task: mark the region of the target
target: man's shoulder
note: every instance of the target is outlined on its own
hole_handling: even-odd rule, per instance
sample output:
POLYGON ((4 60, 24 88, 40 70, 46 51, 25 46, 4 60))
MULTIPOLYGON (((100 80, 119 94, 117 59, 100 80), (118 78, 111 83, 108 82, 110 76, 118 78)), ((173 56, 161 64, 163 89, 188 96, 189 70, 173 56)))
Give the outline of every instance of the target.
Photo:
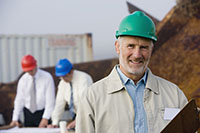
POLYGON ((97 81, 90 86, 89 85, 88 91, 90 91, 94 93, 107 92, 108 87, 107 86, 108 84, 112 84, 108 82, 108 77, 105 77, 97 81))
POLYGON ((97 81, 90 86, 90 87, 96 89, 94 90, 99 89, 100 91, 104 91, 108 89, 108 88, 113 86, 114 83, 115 85, 117 81, 117 83, 121 81, 118 74, 117 75, 117 71, 113 69, 110 73, 110 74, 103 78, 97 81))
POLYGON ((20 78, 19 81, 22 80, 26 79, 29 75, 28 74, 26 71, 20 78))
POLYGON ((159 76, 153 74, 150 70, 149 68, 149 73, 147 74, 149 74, 148 78, 149 76, 148 80, 149 78, 151 83, 152 82, 154 84, 159 84, 171 86, 176 87, 178 86, 174 83, 170 81, 169 80, 159 76))
POLYGON ((157 78, 158 83, 170 86, 176 87, 178 86, 174 83, 166 79, 159 76, 157 76, 155 75, 156 80, 157 78))
POLYGON ((48 71, 42 69, 38 69, 38 73, 41 75, 49 77, 53 77, 52 76, 48 71))
POLYGON ((89 74, 83 71, 75 69, 74 72, 75 73, 85 75, 89 75, 89 74))
POLYGON ((87 73, 83 71, 78 70, 74 70, 74 73, 76 77, 79 77, 81 78, 84 77, 82 78, 89 77, 91 78, 91 76, 87 73))

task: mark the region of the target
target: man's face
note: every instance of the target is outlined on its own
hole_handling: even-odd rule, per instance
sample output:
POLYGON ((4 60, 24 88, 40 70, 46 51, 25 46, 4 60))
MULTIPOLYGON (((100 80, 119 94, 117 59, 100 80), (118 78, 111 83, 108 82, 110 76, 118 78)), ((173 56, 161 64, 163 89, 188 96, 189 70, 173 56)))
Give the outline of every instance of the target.
POLYGON ((120 68, 125 75, 130 78, 136 81, 138 81, 143 75, 148 65, 151 55, 153 47, 153 43, 152 40, 139 37, 127 36, 122 36, 124 37, 120 37, 115 43, 115 47, 116 51, 119 56, 119 58, 120 68))
POLYGON ((32 76, 34 76, 35 75, 37 71, 37 67, 36 67, 32 70, 26 72, 28 73, 32 76))
POLYGON ((69 73, 64 76, 60 77, 62 79, 66 82, 71 82, 73 77, 73 71, 72 69, 69 73))

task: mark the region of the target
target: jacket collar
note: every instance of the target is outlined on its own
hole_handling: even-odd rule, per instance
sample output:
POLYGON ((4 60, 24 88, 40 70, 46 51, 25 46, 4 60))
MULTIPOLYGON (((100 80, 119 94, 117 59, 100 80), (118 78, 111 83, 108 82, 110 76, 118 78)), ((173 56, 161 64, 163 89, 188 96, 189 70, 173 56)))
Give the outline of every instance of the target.
POLYGON ((108 77, 108 92, 109 94, 117 92, 122 90, 126 88, 125 87, 122 82, 119 75, 118 74, 117 70, 115 69, 117 69, 117 65, 115 65, 111 72, 108 76, 107 79, 108 77))
POLYGON ((148 67, 148 73, 147 82, 145 88, 152 90, 154 93, 159 94, 159 88, 158 83, 156 78, 157 78, 151 71, 148 67))
MULTIPOLYGON (((122 90, 126 88, 125 87, 121 80, 119 75, 117 71, 117 69, 116 71, 118 65, 115 65, 110 74, 109 74, 107 78, 108 78, 108 92, 109 94, 117 92, 122 90)), ((148 75, 146 84, 145 88, 147 88, 153 91, 154 93, 159 94, 158 84, 156 78, 156 76, 152 74, 152 73, 148 67, 148 75)))

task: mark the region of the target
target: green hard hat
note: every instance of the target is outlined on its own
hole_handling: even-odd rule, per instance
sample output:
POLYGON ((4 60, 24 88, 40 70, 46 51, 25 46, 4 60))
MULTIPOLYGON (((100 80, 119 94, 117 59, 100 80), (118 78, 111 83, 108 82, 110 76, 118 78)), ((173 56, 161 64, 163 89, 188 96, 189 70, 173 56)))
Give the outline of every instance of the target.
POLYGON ((125 17, 121 22, 119 26, 118 32, 117 30, 116 33, 116 38, 118 38, 120 36, 126 36, 124 35, 133 36, 137 36, 152 39, 154 42, 157 41, 157 38, 155 34, 156 28, 155 30, 155 25, 151 18, 146 15, 143 12, 139 11, 135 11, 135 12, 125 17))

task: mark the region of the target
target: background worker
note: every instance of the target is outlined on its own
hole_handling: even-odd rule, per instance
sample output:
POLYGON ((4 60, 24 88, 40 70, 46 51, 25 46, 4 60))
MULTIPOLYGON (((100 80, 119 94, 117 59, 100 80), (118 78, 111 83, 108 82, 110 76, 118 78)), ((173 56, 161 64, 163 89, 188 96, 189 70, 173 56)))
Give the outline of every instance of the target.
POLYGON ((93 82, 91 76, 84 72, 78 70, 74 70, 73 67, 73 66, 69 60, 67 59, 62 59, 56 64, 55 71, 55 75, 59 77, 61 79, 59 83, 58 88, 56 99, 56 104, 54 110, 52 114, 52 125, 49 125, 49 127, 58 127, 58 123, 60 120, 65 108, 67 102, 71 116, 72 121, 69 125, 68 123, 67 129, 74 128, 75 128, 75 119, 76 115, 77 105, 81 98, 84 94, 84 92, 93 82))
POLYGON ((13 114, 12 121, 9 125, 15 126, 19 126, 19 117, 21 112, 23 111, 24 113, 24 126, 27 127, 46 127, 48 124, 48 120, 49 120, 54 107, 55 101, 55 87, 53 79, 50 73, 47 72, 38 68, 37 66, 37 62, 34 57, 30 55, 27 55, 22 58, 21 65, 24 72, 25 72, 19 80, 17 88, 17 92, 14 103, 14 109, 13 114))
POLYGON ((76 133, 148 133, 158 133, 171 121, 164 118, 164 113, 166 108, 177 108, 181 109, 188 102, 183 92, 174 84, 160 77, 154 75, 148 67, 154 44, 153 44, 157 39, 155 33, 155 26, 152 20, 141 11, 137 11, 124 18, 121 22, 118 30, 116 33, 116 37, 115 48, 116 52, 119 56, 119 65, 116 65, 108 76, 90 86, 87 90, 86 96, 81 101, 78 107, 78 111, 76 121, 76 133))

